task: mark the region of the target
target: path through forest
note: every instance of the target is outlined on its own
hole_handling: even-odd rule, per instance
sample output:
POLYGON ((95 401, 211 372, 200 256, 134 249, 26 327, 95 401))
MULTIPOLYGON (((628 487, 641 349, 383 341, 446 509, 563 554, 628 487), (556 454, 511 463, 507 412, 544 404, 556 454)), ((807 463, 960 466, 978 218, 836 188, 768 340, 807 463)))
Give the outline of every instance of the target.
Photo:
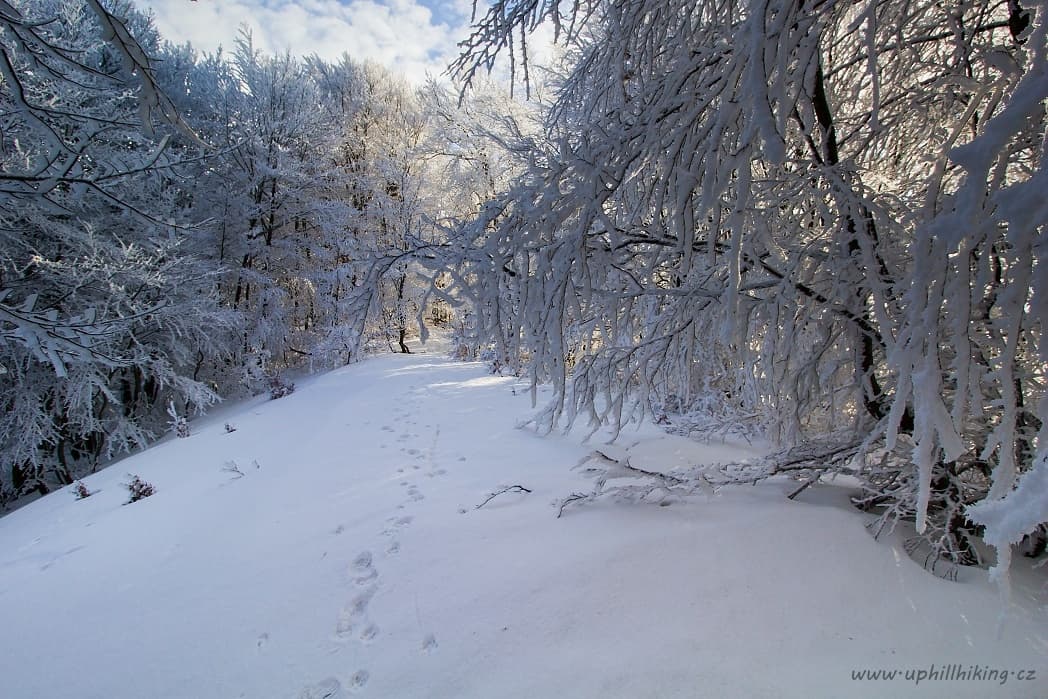
MULTIPOLYGON (((191 424, 192 437, 166 441, 85 480, 96 494, 80 502, 66 489, 0 519, 0 679, 3 697, 172 698, 469 697, 872 697, 1048 697, 1048 636, 1044 570, 1018 570, 1014 612, 997 635, 1001 601, 982 570, 963 570, 957 583, 931 576, 905 554, 901 536, 874 541, 842 486, 816 486, 789 502, 790 482, 774 482, 678 499, 665 495, 637 503, 609 497, 558 511, 557 503, 572 493, 592 491, 593 480, 575 466, 601 444, 580 434, 541 436, 515 425, 530 414, 530 402, 518 379, 492 375, 484 364, 455 362, 436 353, 383 356, 299 382, 297 392, 276 402, 261 398, 226 407, 191 424), (857 680, 852 673, 868 670, 929 670, 955 665, 1009 672, 994 679, 857 680), (156 496, 125 506, 127 473, 155 484, 156 496)), ((692 443, 647 426, 623 434, 613 448, 644 468, 659 469, 752 457, 752 448, 692 443)))

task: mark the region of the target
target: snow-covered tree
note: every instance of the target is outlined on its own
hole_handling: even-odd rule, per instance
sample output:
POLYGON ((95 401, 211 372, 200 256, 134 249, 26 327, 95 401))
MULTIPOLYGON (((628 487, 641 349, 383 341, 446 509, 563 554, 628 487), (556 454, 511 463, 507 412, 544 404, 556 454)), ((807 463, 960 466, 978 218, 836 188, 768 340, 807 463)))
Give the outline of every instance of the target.
POLYGON ((223 353, 222 330, 235 322, 215 305, 211 272, 185 253, 184 243, 193 226, 179 183, 178 165, 201 145, 163 89, 153 60, 161 51, 149 20, 128 6, 54 0, 0 6, 0 135, 2 150, 0 173, 0 443, 0 490, 5 500, 32 489, 44 492, 56 483, 66 483, 115 453, 145 444, 163 423, 163 407, 169 399, 198 409, 216 399, 214 391, 196 378, 200 366, 223 353))
POLYGON ((345 55, 339 62, 267 56, 253 48, 249 34, 243 34, 233 54, 230 77, 218 93, 225 115, 221 139, 230 156, 208 174, 211 207, 216 214, 212 237, 220 243, 221 260, 238 268, 223 288, 229 304, 248 317, 241 363, 286 366, 302 362, 346 362, 373 334, 402 345, 413 319, 416 294, 405 262, 398 261, 406 249, 404 237, 416 234, 422 181, 415 175, 413 153, 424 129, 412 93, 401 81, 377 66, 357 63, 345 55))
MULTIPOLYGON (((467 81, 539 22, 552 21, 569 46, 572 66, 562 79, 547 125, 552 143, 507 193, 489 204, 476 222, 466 263, 485 287, 487 333, 506 343, 507 356, 528 355, 533 380, 553 382, 557 397, 544 414, 547 426, 582 415, 619 424, 642 411, 700 413, 705 424, 744 423, 783 444, 784 452, 763 465, 762 474, 846 470, 864 479, 863 505, 885 512, 886 520, 911 519, 936 552, 958 562, 974 561, 972 510, 993 532, 1005 516, 969 506, 985 499, 1021 500, 1015 480, 1045 458, 1044 419, 1044 206, 1034 193, 1043 186, 1046 9, 1043 3, 821 2, 639 0, 632 3, 500 0, 481 17, 455 69, 467 81)), ((1045 520, 1044 495, 1030 517, 991 540, 1014 540, 1045 520)))
POLYGON ((267 56, 255 50, 249 34, 243 34, 232 57, 232 85, 223 95, 229 106, 229 128, 226 145, 232 150, 224 181, 227 200, 223 206, 222 256, 238 268, 226 291, 228 303, 248 317, 242 352, 265 363, 289 364, 295 361, 291 355, 309 352, 295 332, 307 323, 310 286, 306 258, 310 254, 311 226, 321 173, 316 170, 320 149, 328 142, 317 106, 317 96, 303 63, 290 55, 267 56))
POLYGON ((322 95, 321 101, 330 122, 340 126, 335 136, 334 163, 339 169, 342 201, 350 206, 346 231, 333 242, 338 248, 337 263, 331 271, 334 284, 333 306, 327 320, 328 333, 318 349, 349 354, 358 343, 378 343, 406 353, 406 338, 418 331, 417 318, 422 310, 422 291, 425 284, 414 261, 417 252, 429 246, 425 223, 431 195, 440 185, 426 178, 422 146, 427 127, 416 93, 405 82, 374 63, 356 63, 346 58, 334 66, 314 60, 311 65, 322 95))
MULTIPOLYGON (((441 184, 429 199, 426 208, 438 245, 427 247, 418 259, 431 277, 426 303, 457 313, 455 324, 458 345, 456 351, 463 356, 476 356, 491 339, 479 332, 478 316, 486 318, 479 325, 494 328, 504 327, 497 317, 507 302, 505 297, 493 303, 498 294, 487 294, 488 282, 498 284, 498 276, 486 274, 493 259, 473 248, 470 228, 462 224, 476 218, 509 187, 515 178, 527 169, 533 155, 541 150, 541 122, 538 105, 521 103, 494 82, 482 81, 467 93, 456 95, 443 85, 431 82, 423 92, 424 111, 427 116, 427 133, 420 154, 426 165, 426 178, 441 184), (469 259, 473 252, 480 256, 475 262, 469 259), (466 260, 460 256, 468 250, 466 260)), ((496 339, 494 343, 504 351, 507 343, 496 339)))

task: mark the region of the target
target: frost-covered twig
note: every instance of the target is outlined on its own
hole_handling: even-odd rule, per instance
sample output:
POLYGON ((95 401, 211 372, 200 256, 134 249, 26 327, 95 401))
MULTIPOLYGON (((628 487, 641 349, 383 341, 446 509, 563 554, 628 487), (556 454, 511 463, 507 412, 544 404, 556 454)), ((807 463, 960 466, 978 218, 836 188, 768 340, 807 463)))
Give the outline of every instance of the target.
POLYGON ((575 492, 554 504, 558 509, 557 518, 561 517, 565 508, 572 503, 579 503, 604 497, 610 497, 629 502, 649 501, 653 495, 657 496, 659 504, 665 505, 672 501, 669 496, 684 497, 700 492, 708 495, 713 493, 712 485, 703 472, 687 475, 679 475, 652 471, 632 465, 628 455, 617 458, 608 454, 606 450, 596 449, 577 463, 575 468, 582 468, 586 474, 594 477, 596 482, 593 490, 589 493, 575 492), (633 483, 607 488, 608 481, 617 479, 638 479, 640 484, 633 483))
POLYGON ((843 435, 837 439, 826 439, 808 442, 774 453, 752 462, 723 464, 706 471, 709 475, 717 475, 717 485, 752 485, 779 475, 790 475, 812 481, 790 494, 791 499, 815 482, 821 475, 845 473, 857 476, 858 471, 853 465, 853 461, 860 452, 863 443, 843 435))
POLYGON ((498 496, 510 492, 519 492, 527 494, 533 492, 529 489, 519 484, 518 485, 506 486, 492 493, 482 502, 480 504, 476 505, 474 509, 479 509, 498 496))
POLYGON ((124 23, 107 9, 97 0, 85 0, 102 27, 102 38, 113 46, 121 56, 128 71, 137 76, 140 85, 139 104, 140 117, 143 129, 149 136, 153 134, 152 119, 154 115, 177 128, 187 137, 200 145, 205 145, 181 115, 170 97, 159 84, 151 60, 146 54, 142 46, 131 34, 124 23))
POLYGON ((178 438, 188 438, 191 433, 186 417, 179 414, 173 400, 170 400, 168 407, 168 414, 171 418, 169 424, 171 432, 178 438))
POLYGON ((239 479, 245 475, 239 468, 238 464, 233 460, 228 460, 223 465, 221 471, 232 474, 235 478, 239 479))
POLYGON ((574 492, 559 502, 557 518, 561 517, 565 508, 570 504, 573 503, 586 500, 592 497, 592 494, 574 492))
MULTIPOLYGON (((613 458, 598 449, 593 451, 589 458, 599 458, 625 471, 625 476, 633 476, 653 478, 668 485, 674 486, 685 485, 687 481, 671 474, 649 471, 632 465, 628 456, 622 459, 613 458)), ((611 475, 612 471, 607 471, 598 483, 602 484, 610 478, 625 477, 621 474, 611 475)))
POLYGON ((794 499, 809 487, 817 482, 823 476, 820 472, 814 473, 797 488, 789 493, 787 499, 792 500, 794 499))

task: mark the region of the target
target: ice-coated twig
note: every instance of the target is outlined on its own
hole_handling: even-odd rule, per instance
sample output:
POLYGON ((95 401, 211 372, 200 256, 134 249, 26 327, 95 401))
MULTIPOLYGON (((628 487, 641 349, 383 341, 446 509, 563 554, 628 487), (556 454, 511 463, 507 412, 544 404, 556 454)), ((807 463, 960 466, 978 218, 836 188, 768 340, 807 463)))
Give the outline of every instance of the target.
POLYGON ((474 509, 479 509, 498 496, 510 492, 532 493, 531 490, 519 484, 518 485, 506 486, 490 494, 484 501, 477 505, 474 509))
POLYGON ((589 499, 593 495, 577 492, 573 492, 573 493, 561 501, 558 508, 557 518, 561 517, 565 508, 571 503, 589 499))

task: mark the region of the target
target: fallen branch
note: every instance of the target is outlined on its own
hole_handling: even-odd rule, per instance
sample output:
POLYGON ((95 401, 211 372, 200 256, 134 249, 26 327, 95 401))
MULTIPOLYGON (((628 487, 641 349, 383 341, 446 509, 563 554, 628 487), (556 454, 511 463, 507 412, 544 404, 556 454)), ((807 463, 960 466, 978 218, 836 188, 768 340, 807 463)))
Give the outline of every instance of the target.
POLYGON ((594 450, 592 455, 599 457, 607 461, 615 464, 629 472, 637 475, 652 478, 675 485, 686 485, 687 481, 671 474, 656 472, 637 467, 631 464, 628 456, 622 460, 611 457, 599 450, 594 450))
POLYGON ((514 492, 531 493, 532 491, 520 485, 513 485, 511 486, 507 486, 489 495, 484 501, 477 505, 474 509, 479 509, 498 496, 510 492, 514 492))
POLYGON ((239 465, 233 460, 229 460, 224 463, 221 470, 224 472, 230 473, 236 479, 243 477, 245 474, 239 469, 239 465))
MULTIPOLYGON (((632 502, 644 501, 657 491, 664 491, 667 496, 685 497, 700 489, 708 495, 714 494, 713 485, 701 474, 696 478, 691 479, 667 473, 652 471, 632 465, 628 455, 615 456, 596 448, 574 466, 596 480, 594 491, 589 493, 573 492, 567 497, 553 503, 558 509, 556 517, 560 518, 567 506, 609 496, 632 502), (616 479, 636 479, 647 482, 643 485, 625 485, 606 488, 608 482, 616 479)), ((667 500, 662 496, 659 504, 667 504, 667 500)))
MULTIPOLYGON (((787 497, 791 500, 816 482, 821 475, 838 474, 858 475, 858 470, 850 463, 862 448, 860 442, 849 442, 841 444, 808 444, 796 446, 784 451, 766 456, 754 463, 734 463, 722 464, 716 470, 717 480, 713 485, 755 485, 776 475, 789 475, 805 479, 805 483, 787 497)), ((707 472, 714 476, 714 471, 707 472)))
POLYGON ((589 499, 591 495, 582 493, 574 492, 572 494, 563 500, 560 504, 557 515, 557 519, 561 517, 566 506, 574 502, 589 499))
POLYGON ((799 494, 818 481, 821 477, 822 473, 817 471, 800 486, 787 495, 787 499, 794 500, 799 494))

